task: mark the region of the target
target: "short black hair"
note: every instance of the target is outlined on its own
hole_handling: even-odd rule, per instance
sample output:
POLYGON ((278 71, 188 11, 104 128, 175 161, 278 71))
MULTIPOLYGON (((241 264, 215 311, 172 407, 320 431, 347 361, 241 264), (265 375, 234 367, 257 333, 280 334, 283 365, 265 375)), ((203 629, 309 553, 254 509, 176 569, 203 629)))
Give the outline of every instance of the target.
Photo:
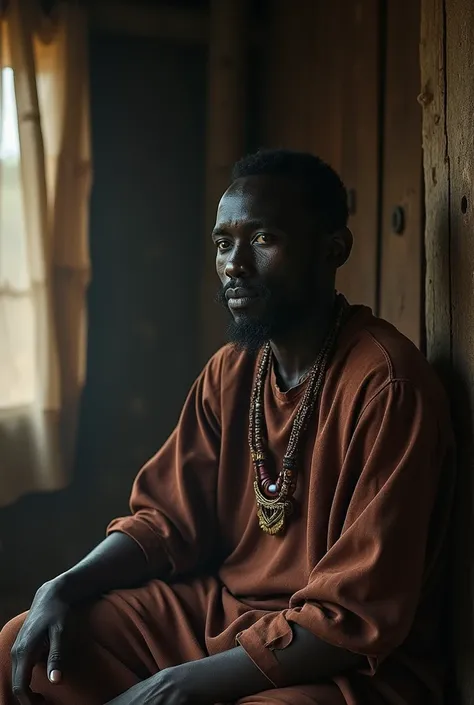
POLYGON ((339 175, 325 162, 319 157, 309 153, 285 149, 261 149, 256 152, 248 155, 235 163, 231 175, 233 181, 240 178, 261 175, 278 175, 297 182, 303 189, 307 198, 309 206, 314 212, 321 227, 329 234, 346 227, 348 219, 347 191, 339 175))

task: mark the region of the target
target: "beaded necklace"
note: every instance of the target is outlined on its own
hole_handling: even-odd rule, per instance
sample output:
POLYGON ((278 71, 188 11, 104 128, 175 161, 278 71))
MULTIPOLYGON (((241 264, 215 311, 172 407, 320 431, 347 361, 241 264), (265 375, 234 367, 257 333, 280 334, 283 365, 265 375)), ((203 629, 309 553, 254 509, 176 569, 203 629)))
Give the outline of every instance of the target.
POLYGON ((293 511, 293 496, 296 489, 298 465, 302 439, 323 384, 329 360, 333 352, 348 306, 347 302, 343 296, 337 294, 333 323, 314 364, 309 371, 307 387, 295 415, 286 452, 283 459, 282 468, 276 479, 272 479, 266 466, 264 403, 264 387, 271 360, 271 348, 269 342, 263 348, 251 397, 249 420, 249 443, 255 474, 254 487, 259 525, 263 532, 273 535, 281 534, 285 531, 288 517, 293 511))

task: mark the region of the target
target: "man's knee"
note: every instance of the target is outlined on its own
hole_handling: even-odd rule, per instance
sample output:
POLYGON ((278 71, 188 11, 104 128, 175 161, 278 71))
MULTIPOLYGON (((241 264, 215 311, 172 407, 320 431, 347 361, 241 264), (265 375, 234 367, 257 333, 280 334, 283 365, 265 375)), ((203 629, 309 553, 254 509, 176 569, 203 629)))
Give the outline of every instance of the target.
POLYGON ((5 678, 9 680, 11 672, 11 650, 19 632, 26 618, 27 612, 16 617, 6 624, 0 632, 0 672, 1 682, 5 683, 5 678))
POLYGON ((25 621, 28 613, 26 612, 20 615, 19 615, 7 623, 0 632, 0 655, 9 652, 13 645, 19 632, 25 621))

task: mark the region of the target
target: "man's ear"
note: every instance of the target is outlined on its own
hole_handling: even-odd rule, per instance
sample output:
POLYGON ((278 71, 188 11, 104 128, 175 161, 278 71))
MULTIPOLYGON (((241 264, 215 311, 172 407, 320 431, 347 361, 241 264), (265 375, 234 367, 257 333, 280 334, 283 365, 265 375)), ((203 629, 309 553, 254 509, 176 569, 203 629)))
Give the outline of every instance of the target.
POLYGON ((351 232, 346 226, 332 234, 329 249, 329 256, 332 263, 336 269, 344 265, 350 256, 353 244, 353 237, 351 232))

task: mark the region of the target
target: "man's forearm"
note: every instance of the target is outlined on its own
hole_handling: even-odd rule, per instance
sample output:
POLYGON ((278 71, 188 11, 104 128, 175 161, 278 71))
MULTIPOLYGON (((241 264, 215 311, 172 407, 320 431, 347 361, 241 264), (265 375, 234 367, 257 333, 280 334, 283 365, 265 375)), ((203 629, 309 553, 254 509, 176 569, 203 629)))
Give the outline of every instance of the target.
POLYGON ((75 566, 56 578, 52 582, 67 602, 75 603, 93 598, 115 589, 124 589, 134 587, 144 583, 150 577, 146 557, 138 544, 127 535, 117 532, 110 535, 103 541, 75 566))
MULTIPOLYGON (((256 666, 241 646, 229 651, 178 667, 183 669, 182 674, 187 681, 187 687, 197 703, 205 705, 216 702, 230 702, 273 688, 272 684, 256 666)), ((355 668, 364 664, 365 658, 326 643, 298 625, 293 625, 294 639, 288 647, 274 652, 283 672, 285 685, 313 683, 355 668)))

